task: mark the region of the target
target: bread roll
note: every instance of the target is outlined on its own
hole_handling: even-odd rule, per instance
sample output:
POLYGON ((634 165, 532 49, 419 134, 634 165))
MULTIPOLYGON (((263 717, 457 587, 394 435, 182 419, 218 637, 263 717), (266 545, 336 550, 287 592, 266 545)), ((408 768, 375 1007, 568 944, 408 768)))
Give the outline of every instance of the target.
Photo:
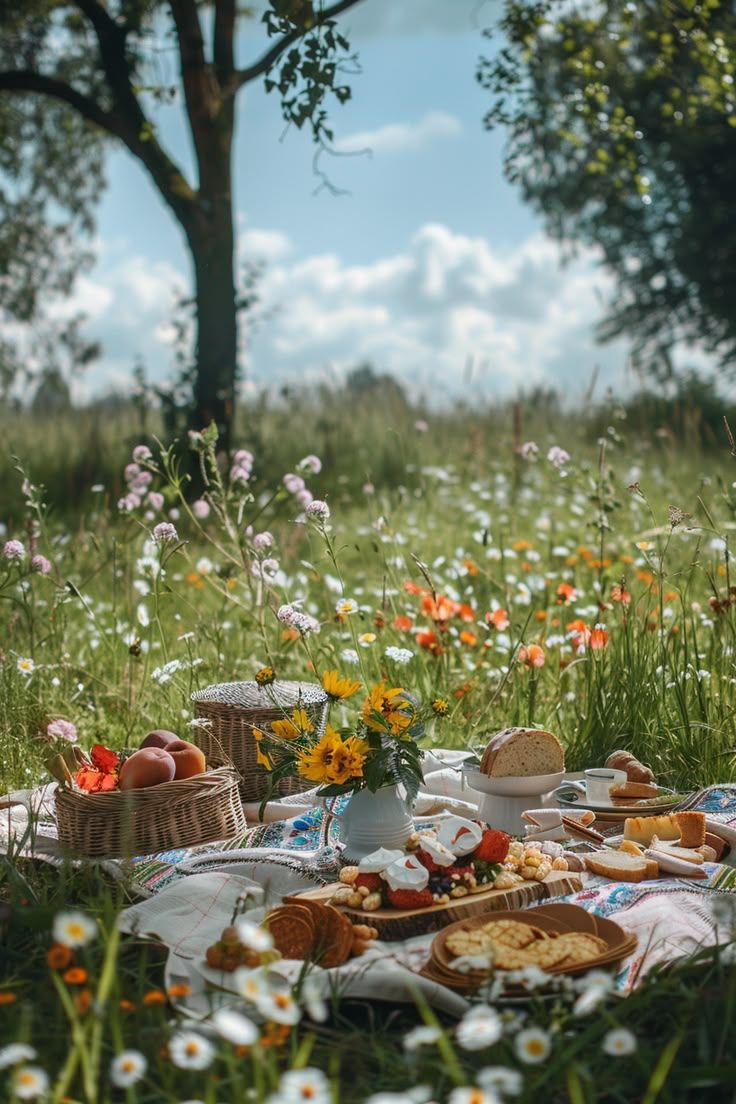
POLYGON ((564 771, 564 751, 557 737, 548 731, 515 727, 503 730, 492 737, 481 760, 480 771, 490 777, 528 777, 553 774, 564 771))
POLYGON ((626 783, 610 787, 609 793, 612 799, 620 799, 639 800, 645 798, 649 798, 658 796, 659 791, 657 786, 652 784, 628 781, 626 783))
POLYGON ((616 750, 608 756, 604 766, 613 769, 625 770, 629 782, 646 783, 654 783, 654 775, 650 768, 644 765, 629 752, 624 750, 616 750))

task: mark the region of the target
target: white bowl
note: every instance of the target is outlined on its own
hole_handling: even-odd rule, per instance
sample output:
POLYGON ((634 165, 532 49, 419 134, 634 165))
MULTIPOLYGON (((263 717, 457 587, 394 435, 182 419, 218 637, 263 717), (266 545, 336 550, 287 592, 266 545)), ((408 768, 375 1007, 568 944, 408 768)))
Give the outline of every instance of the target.
POLYGON ((522 777, 490 777, 484 774, 476 768, 466 767, 463 772, 469 786, 479 793, 511 797, 530 797, 544 795, 556 789, 560 784, 565 776, 564 771, 546 775, 522 777))

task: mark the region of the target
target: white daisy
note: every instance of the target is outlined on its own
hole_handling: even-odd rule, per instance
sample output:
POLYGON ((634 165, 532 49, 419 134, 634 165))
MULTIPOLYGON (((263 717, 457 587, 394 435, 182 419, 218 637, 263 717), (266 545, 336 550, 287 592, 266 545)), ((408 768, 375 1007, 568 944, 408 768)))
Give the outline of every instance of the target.
POLYGON ((179 1068, 201 1070, 207 1069, 211 1064, 215 1055, 215 1049, 210 1041, 202 1036, 192 1031, 181 1031, 172 1036, 169 1046, 169 1051, 172 1063, 179 1068))
POLYGON ((301 1011, 291 992, 286 989, 277 989, 263 994, 257 999, 256 1004, 259 1013, 267 1020, 284 1025, 295 1025, 301 1017, 301 1011))
POLYGON ((607 1032, 602 1041, 602 1048, 605 1053, 612 1056, 628 1056, 636 1051, 638 1045, 636 1037, 632 1032, 625 1028, 616 1028, 607 1032))
POLYGON ((16 665, 18 671, 25 676, 31 676, 35 668, 35 663, 33 659, 29 657, 18 657, 16 665))
POLYGON ((495 1092, 476 1087, 464 1087, 454 1089, 449 1095, 448 1100, 448 1104, 500 1104, 500 1098, 495 1092))
POLYGON ((147 1067, 147 1061, 144 1055, 136 1050, 126 1050, 117 1055, 110 1064, 110 1078, 114 1086, 120 1088, 127 1088, 137 1083, 145 1074, 147 1067))
POLYGON ((270 990, 264 971, 260 968, 239 967, 232 976, 236 992, 245 999, 256 1004, 260 999, 268 994, 270 990))
POLYGON ((551 1042, 549 1034, 539 1027, 533 1026, 522 1030, 517 1034, 514 1044, 516 1053, 519 1059, 526 1064, 537 1064, 543 1062, 549 1054, 551 1049, 551 1042))
POLYGON ((519 1071, 500 1066, 482 1068, 475 1077, 482 1088, 499 1093, 503 1096, 520 1095, 523 1085, 523 1078, 519 1071))
POLYGON ((479 1005, 471 1010, 459 1023, 456 1030, 456 1038, 459 1046, 466 1050, 478 1050, 494 1045, 503 1035, 503 1023, 497 1012, 488 1005, 479 1005))
POLYGON ((222 1038, 236 1046, 251 1046, 259 1039, 259 1031, 255 1024, 248 1018, 229 1008, 220 1008, 213 1014, 211 1022, 215 1029, 222 1038))
POLYGON ((403 1042, 404 1048, 408 1051, 414 1051, 423 1046, 434 1044, 441 1037, 442 1033, 439 1027, 431 1025, 420 1025, 408 1032, 404 1037, 403 1042))
POLYGON ((322 990, 314 978, 311 977, 306 979, 301 992, 301 1001, 307 1013, 312 1020, 316 1022, 323 1022, 327 1019, 328 1013, 328 1006, 322 995, 322 990))
POLYGON ((281 1079, 278 1092, 270 1098, 274 1104, 278 1101, 287 1104, 295 1104, 302 1101, 307 1101, 311 1104, 330 1104, 332 1097, 331 1085, 323 1072, 317 1069, 307 1067, 299 1070, 292 1070, 285 1073, 281 1079))
POLYGON ((21 1066, 16 1071, 12 1083, 15 1096, 20 1100, 32 1100, 45 1095, 49 1087, 49 1078, 45 1071, 37 1066, 21 1066))
POLYGON ((0 1070, 34 1059, 37 1055, 36 1050, 27 1044, 19 1043, 14 1043, 6 1046, 0 1049, 0 1070))
POLYGON ((263 952, 270 951, 273 947, 273 939, 269 932, 248 920, 244 919, 240 919, 236 921, 236 928, 240 941, 247 947, 258 952, 263 952))
POLYGON ((59 912, 54 919, 53 930, 53 937, 56 942, 73 949, 85 946, 97 936, 97 927, 94 921, 84 913, 77 911, 59 912))

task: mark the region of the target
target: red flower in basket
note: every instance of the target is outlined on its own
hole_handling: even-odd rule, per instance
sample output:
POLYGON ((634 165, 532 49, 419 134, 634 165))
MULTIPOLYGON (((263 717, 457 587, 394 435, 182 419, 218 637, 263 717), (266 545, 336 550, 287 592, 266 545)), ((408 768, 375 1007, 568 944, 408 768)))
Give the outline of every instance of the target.
POLYGON ((121 757, 115 752, 98 744, 93 746, 90 752, 91 764, 83 767, 75 774, 75 782, 80 789, 90 793, 101 792, 108 792, 118 788, 118 769, 121 757))

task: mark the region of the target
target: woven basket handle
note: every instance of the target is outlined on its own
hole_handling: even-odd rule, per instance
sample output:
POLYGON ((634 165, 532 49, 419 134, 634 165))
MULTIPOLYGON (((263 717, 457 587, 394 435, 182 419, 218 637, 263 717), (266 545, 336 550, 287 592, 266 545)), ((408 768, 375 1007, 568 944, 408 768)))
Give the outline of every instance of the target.
POLYGON ((218 738, 210 731, 211 721, 207 718, 199 717, 192 720, 191 725, 194 729, 201 727, 207 731, 208 737, 212 744, 216 746, 219 751, 221 761, 221 765, 236 769, 234 764, 230 758, 226 753, 222 744, 218 738))

